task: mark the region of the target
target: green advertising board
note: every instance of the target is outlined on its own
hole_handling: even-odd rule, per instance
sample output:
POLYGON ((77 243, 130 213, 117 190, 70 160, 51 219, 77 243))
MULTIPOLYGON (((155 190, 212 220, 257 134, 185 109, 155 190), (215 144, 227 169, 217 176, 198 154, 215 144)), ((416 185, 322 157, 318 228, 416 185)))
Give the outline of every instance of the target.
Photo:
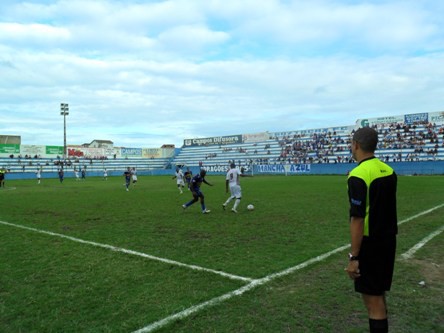
POLYGON ((49 155, 63 155, 64 150, 63 146, 46 146, 46 154, 49 155))
POLYGON ((20 145, 18 144, 0 144, 0 154, 19 154, 20 152, 20 145))

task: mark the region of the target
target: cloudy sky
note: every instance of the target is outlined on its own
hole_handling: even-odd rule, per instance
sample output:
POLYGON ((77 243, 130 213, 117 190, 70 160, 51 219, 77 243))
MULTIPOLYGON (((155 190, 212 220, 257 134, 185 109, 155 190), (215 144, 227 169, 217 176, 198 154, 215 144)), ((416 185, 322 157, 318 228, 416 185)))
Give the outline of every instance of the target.
POLYGON ((0 0, 0 134, 20 135, 24 144, 63 145, 63 118, 60 114, 60 103, 69 103, 70 113, 67 120, 67 144, 88 143, 95 139, 112 140, 116 146, 156 148, 169 142, 181 147, 185 138, 206 137, 268 131, 272 132, 349 125, 353 125, 358 118, 365 118, 444 110, 444 1, 434 0, 173 0, 166 1, 118 0, 0 0))

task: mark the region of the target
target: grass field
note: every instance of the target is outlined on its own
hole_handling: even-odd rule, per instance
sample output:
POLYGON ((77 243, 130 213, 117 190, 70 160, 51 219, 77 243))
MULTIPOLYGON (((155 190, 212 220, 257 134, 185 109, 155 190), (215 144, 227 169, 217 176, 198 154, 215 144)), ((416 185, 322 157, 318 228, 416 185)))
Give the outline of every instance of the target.
MULTIPOLYGON (((184 211, 180 206, 191 198, 190 192, 179 194, 174 180, 167 176, 139 177, 138 185, 126 192, 121 178, 90 178, 85 181, 45 179, 38 186, 35 180, 8 181, 0 192, 0 332, 132 332, 137 331, 184 332, 367 332, 367 312, 344 271, 349 240, 346 180, 344 176, 262 176, 242 179, 243 199, 238 215, 221 209, 226 198, 224 177, 208 175, 207 180, 215 185, 202 187, 210 214, 201 214, 198 203, 184 211), (257 208, 250 212, 245 209, 250 202, 257 208)), ((400 227, 394 284, 388 298, 391 332, 444 332, 443 259, 444 248, 443 235, 438 234, 406 260, 401 256, 428 236, 443 229, 444 197, 444 176, 400 177, 398 188, 398 212, 400 227)))

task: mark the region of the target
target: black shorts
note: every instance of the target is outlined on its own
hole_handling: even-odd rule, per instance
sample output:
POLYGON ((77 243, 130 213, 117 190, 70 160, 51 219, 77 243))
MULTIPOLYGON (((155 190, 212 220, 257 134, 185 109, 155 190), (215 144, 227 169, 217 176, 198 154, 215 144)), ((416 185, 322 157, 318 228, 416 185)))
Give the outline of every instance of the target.
POLYGON ((361 276, 355 280, 355 291, 358 292, 369 295, 383 295, 385 291, 389 291, 391 287, 394 267, 396 248, 396 236, 379 239, 372 239, 364 236, 359 254, 359 267, 361 276))

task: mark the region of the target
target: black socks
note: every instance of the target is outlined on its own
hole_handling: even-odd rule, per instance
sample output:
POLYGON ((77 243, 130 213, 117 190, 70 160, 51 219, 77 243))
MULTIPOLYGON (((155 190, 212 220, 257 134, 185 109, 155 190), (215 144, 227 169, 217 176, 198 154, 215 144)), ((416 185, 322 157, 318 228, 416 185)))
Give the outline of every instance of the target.
POLYGON ((387 318, 385 319, 369 319, 370 333, 388 333, 388 322, 387 318))

